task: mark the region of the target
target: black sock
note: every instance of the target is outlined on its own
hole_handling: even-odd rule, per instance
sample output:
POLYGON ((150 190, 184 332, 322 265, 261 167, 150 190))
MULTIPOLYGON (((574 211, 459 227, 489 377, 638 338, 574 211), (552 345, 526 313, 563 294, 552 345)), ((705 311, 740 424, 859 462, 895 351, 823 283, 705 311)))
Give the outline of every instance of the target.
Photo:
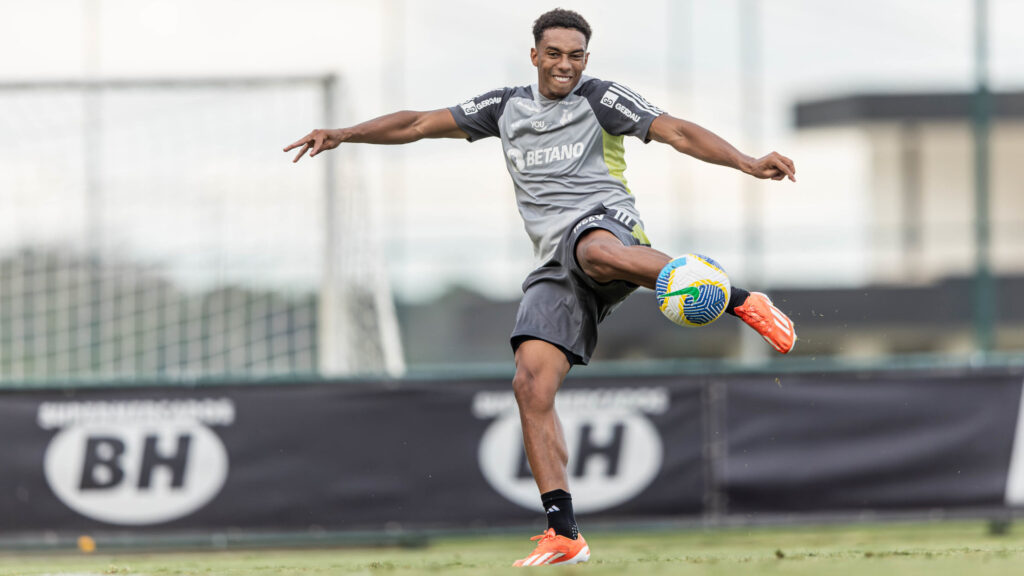
POLYGON ((729 302, 726 308, 726 312, 735 316, 735 308, 742 305, 748 297, 750 293, 744 289, 733 286, 731 289, 731 293, 729 302))
POLYGON ((571 494, 563 490, 557 489, 541 495, 542 502, 547 515, 549 528, 553 528, 556 534, 572 539, 577 539, 578 530, 573 510, 571 494))

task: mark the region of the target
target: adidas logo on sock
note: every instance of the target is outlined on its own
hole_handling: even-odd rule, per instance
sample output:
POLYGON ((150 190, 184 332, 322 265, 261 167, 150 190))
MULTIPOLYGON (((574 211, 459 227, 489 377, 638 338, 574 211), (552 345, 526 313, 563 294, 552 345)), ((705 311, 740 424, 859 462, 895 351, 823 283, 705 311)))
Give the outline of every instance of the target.
POLYGON ((549 514, 551 513, 560 511, 560 508, 557 507, 557 505, 553 505, 548 509, 547 508, 546 513, 549 514))

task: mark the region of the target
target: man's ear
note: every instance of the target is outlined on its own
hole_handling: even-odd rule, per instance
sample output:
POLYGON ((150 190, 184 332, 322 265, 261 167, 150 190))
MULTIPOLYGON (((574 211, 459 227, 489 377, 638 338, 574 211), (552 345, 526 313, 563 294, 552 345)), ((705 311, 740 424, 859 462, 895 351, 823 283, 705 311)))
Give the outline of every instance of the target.
POLYGON ((539 63, 538 60, 538 53, 535 47, 534 47, 530 49, 530 56, 532 64, 536 67, 537 67, 539 63))

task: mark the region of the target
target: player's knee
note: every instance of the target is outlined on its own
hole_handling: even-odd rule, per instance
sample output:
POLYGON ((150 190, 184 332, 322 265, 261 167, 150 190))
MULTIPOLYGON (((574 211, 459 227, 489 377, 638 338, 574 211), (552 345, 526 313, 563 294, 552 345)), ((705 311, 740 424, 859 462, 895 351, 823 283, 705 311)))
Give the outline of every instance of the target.
POLYGON ((577 249, 577 259, 581 267, 586 274, 598 282, 607 282, 616 279, 620 269, 619 262, 622 257, 620 253, 622 248, 621 244, 617 245, 613 242, 599 240, 588 242, 581 242, 577 249))
POLYGON ((543 372, 520 366, 517 370, 513 379, 513 389, 516 400, 521 412, 530 413, 546 411, 553 408, 555 395, 558 385, 556 377, 545 377, 543 372))

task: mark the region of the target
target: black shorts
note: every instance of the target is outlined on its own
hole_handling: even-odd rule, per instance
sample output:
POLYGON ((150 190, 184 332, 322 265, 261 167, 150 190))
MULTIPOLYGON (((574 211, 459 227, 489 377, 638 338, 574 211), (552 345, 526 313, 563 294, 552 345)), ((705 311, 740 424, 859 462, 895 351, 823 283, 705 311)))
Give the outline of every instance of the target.
POLYGON ((571 365, 588 363, 597 343, 597 326, 638 286, 625 281, 617 280, 602 284, 589 277, 581 268, 575 257, 576 246, 583 235, 595 229, 611 231, 625 246, 650 245, 638 221, 620 211, 602 206, 585 214, 570 227, 559 243, 551 259, 529 274, 522 286, 524 294, 517 315, 516 324, 511 336, 513 352, 524 340, 539 339, 559 347, 565 354, 571 365))

